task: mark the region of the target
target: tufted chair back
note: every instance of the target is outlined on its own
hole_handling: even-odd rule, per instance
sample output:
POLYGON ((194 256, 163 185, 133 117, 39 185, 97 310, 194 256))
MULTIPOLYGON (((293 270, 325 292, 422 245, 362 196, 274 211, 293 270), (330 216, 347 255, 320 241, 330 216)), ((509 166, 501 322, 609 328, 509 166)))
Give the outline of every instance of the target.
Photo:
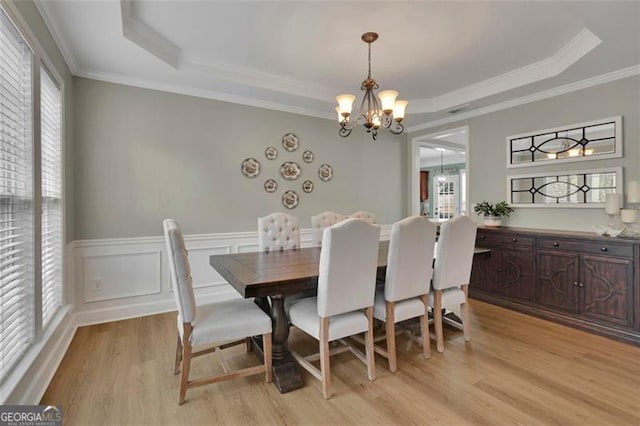
POLYGON ((434 270, 432 283, 435 290, 443 290, 453 287, 458 287, 469 283, 475 246, 477 226, 475 222, 467 216, 458 216, 442 224, 436 250, 434 270))
POLYGON ((312 246, 321 246, 322 244, 323 233, 324 229, 346 219, 346 216, 341 214, 327 211, 311 217, 312 239, 312 246))
POLYGON ((258 218, 259 251, 275 251, 292 249, 296 249, 300 248, 300 240, 298 222, 296 217, 283 213, 273 213, 264 217, 258 218))
POLYGON ((361 219, 370 224, 376 224, 376 216, 371 213, 364 211, 358 211, 348 216, 351 218, 361 219))
POLYGON ((190 323, 195 319, 196 311, 195 297, 193 291, 192 285, 191 270, 185 245, 183 235, 174 219, 165 219, 163 222, 164 233, 169 261, 171 280, 177 305, 179 322, 184 323, 190 323))

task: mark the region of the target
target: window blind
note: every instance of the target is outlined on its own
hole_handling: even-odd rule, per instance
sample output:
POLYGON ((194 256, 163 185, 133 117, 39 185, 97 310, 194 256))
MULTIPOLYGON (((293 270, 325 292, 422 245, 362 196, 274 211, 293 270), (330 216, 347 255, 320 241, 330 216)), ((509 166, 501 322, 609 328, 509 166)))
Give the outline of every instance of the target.
POLYGON ((62 219, 61 144, 62 97, 61 92, 55 81, 42 65, 41 72, 40 106, 41 110, 41 150, 42 224, 42 252, 41 263, 42 285, 42 327, 46 328, 61 305, 62 299, 62 260, 63 256, 62 219))
POLYGON ((34 334, 33 255, 32 166, 32 56, 30 48, 2 9, 0 9, 0 382, 4 379, 10 370, 32 343, 34 334))

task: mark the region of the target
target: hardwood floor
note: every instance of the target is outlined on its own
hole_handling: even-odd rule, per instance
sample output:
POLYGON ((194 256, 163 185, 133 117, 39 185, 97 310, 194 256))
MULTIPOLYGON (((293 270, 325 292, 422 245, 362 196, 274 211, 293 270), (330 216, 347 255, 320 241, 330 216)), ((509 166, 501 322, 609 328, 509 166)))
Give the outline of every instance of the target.
MULTIPOLYGON (((408 349, 408 338, 398 335, 398 372, 390 374, 385 358, 376 356, 377 380, 368 382, 366 368, 348 352, 331 358, 333 398, 323 400, 319 382, 304 372, 305 388, 281 395, 259 375, 189 390, 185 405, 177 405, 179 376, 173 376, 176 330, 175 314, 166 314, 80 328, 41 403, 63 405, 65 424, 402 424, 522 424, 603 425, 640 424, 640 348, 620 343, 473 300, 471 304, 471 343, 466 344, 461 331, 445 327, 445 353, 433 352, 430 360, 423 359, 421 348, 414 344, 408 349)), ((317 352, 317 341, 292 329, 291 344, 295 350, 304 354, 317 352)), ((213 373, 221 367, 207 355, 193 361, 192 377, 213 373)), ((238 345, 228 361, 232 366, 257 365, 257 358, 238 345)))

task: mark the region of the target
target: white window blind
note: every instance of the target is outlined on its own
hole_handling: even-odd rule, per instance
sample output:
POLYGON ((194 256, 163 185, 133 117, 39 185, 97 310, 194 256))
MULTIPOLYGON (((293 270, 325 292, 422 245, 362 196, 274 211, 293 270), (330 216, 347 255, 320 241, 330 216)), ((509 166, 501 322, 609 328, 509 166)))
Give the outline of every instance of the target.
POLYGON ((34 330, 33 258, 32 166, 32 51, 2 9, 0 9, 0 328, 0 382, 4 379, 13 366, 33 342, 34 330))
POLYGON ((41 175, 42 197, 42 252, 41 263, 42 285, 42 326, 46 328, 61 305, 62 299, 62 260, 63 256, 62 237, 62 204, 61 196, 62 192, 61 171, 61 116, 62 97, 60 89, 44 67, 41 67, 41 87, 40 91, 41 119, 41 175))

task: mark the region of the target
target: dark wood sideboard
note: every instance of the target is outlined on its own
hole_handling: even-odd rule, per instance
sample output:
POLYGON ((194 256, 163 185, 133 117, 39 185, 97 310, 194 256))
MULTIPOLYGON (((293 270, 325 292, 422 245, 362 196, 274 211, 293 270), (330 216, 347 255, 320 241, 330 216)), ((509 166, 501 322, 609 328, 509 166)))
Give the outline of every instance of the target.
POLYGON ((489 248, 490 252, 474 256, 474 261, 469 291, 470 297, 542 318, 640 346, 640 239, 603 237, 589 233, 566 231, 551 231, 510 227, 492 228, 479 227, 477 232, 476 247, 489 248))

